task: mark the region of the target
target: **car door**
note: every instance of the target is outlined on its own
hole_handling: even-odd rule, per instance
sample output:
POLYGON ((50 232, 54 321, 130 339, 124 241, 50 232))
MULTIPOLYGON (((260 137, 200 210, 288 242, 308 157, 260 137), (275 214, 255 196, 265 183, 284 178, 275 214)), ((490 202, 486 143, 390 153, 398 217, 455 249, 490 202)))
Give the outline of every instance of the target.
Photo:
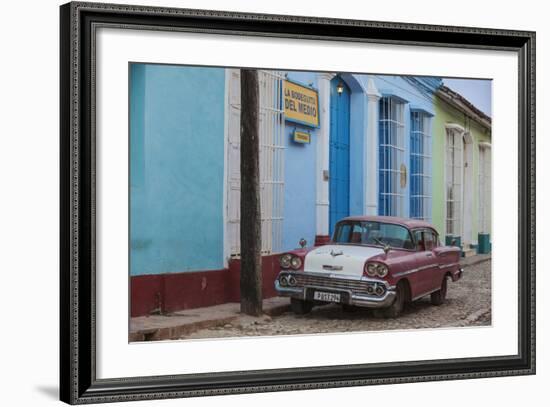
POLYGON ((415 274, 414 282, 411 278, 411 285, 413 284, 417 287, 412 289, 412 297, 414 298, 426 294, 435 289, 437 277, 439 273, 439 267, 437 258, 433 251, 435 245, 433 232, 428 229, 422 228, 413 230, 413 235, 415 242, 416 253, 415 258, 417 272, 415 274))
POLYGON ((440 288, 441 286, 443 275, 440 267, 440 259, 437 254, 436 248, 438 247, 439 243, 438 237, 436 232, 428 227, 424 231, 424 237, 426 258, 429 259, 428 264, 432 266, 426 270, 426 291, 432 291, 440 288))

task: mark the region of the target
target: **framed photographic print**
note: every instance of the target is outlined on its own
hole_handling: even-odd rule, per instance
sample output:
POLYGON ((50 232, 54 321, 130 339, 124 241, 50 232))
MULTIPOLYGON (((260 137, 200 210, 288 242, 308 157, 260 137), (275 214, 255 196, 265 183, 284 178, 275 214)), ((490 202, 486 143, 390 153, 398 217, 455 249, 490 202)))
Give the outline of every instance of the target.
POLYGON ((535 373, 535 36, 534 32, 211 11, 76 2, 61 6, 61 400, 71 404, 458 379, 535 373))

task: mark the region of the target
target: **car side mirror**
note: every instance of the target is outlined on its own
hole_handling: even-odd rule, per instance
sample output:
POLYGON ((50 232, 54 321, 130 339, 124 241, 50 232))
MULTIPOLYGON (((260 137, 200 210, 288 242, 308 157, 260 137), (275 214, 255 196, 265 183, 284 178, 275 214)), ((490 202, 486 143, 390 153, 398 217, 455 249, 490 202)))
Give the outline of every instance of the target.
POLYGON ((301 238, 299 242, 300 247, 303 248, 307 245, 307 240, 303 238, 301 238))

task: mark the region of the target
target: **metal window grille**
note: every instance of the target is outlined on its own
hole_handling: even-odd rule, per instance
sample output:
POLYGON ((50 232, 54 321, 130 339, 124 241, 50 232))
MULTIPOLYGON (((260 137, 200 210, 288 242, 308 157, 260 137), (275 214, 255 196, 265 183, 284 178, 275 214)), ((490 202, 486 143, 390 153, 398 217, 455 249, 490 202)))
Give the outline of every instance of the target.
POLYGON ((404 104, 390 97, 385 97, 380 99, 379 126, 379 214, 386 216, 404 216, 404 194, 400 185, 400 179, 401 175, 400 166, 404 161, 404 104))
POLYGON ((478 212, 479 214, 479 233, 490 233, 491 229, 491 152, 491 148, 486 146, 480 145, 479 150, 479 208, 478 212))
POLYGON ((447 129, 446 132, 446 235, 461 236, 462 218, 462 189, 463 167, 463 133, 455 129, 447 129))
MULTIPOLYGON (((280 251, 282 246, 283 207, 284 203, 284 113, 282 109, 282 82, 284 75, 277 71, 259 71, 260 101, 260 181, 262 253, 267 254, 280 251)), ((240 97, 240 70, 229 70, 230 79, 229 86, 228 148, 227 157, 228 176, 227 209, 227 234, 229 241, 229 256, 240 256, 240 97)))
POLYGON ((416 219, 431 221, 431 204, 432 200, 431 191, 431 177, 432 141, 430 131, 430 117, 426 114, 422 112, 411 112, 410 155, 410 217, 416 219))

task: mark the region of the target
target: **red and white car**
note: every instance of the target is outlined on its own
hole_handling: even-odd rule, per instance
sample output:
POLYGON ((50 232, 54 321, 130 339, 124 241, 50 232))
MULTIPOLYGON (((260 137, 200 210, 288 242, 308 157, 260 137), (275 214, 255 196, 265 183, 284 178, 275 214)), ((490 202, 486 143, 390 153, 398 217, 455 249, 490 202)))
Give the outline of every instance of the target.
POLYGON ((275 287, 280 296, 291 296, 291 307, 294 312, 300 314, 308 313, 314 305, 325 303, 340 303, 346 306, 355 306, 373 308, 378 316, 395 317, 400 314, 406 301, 413 301, 430 294, 432 304, 439 305, 445 301, 448 280, 456 281, 461 278, 463 271, 459 265, 460 249, 454 246, 442 246, 437 231, 427 222, 403 218, 379 216, 346 217, 337 223, 332 239, 327 245, 298 249, 280 255, 280 272, 275 282, 275 287))

